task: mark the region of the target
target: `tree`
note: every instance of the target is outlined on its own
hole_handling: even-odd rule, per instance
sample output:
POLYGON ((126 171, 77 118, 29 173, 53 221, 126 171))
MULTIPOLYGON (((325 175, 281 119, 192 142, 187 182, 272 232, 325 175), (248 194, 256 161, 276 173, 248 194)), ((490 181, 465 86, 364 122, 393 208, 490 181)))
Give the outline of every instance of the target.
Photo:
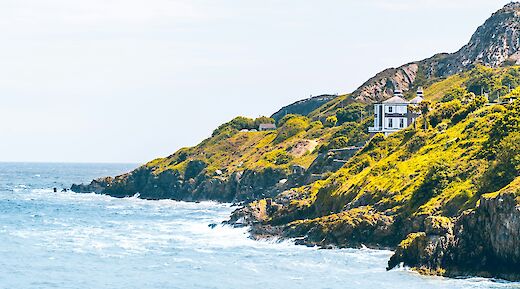
POLYGON ((261 124, 268 124, 275 123, 275 120, 272 118, 271 118, 264 116, 260 116, 254 120, 254 124, 255 128, 259 128, 257 127, 261 124))
POLYGON ((417 122, 415 118, 419 114, 420 110, 418 106, 416 105, 408 105, 408 111, 414 116, 413 119, 414 130, 417 130, 417 122))
POLYGON ((362 112, 364 111, 365 107, 363 104, 359 103, 353 103, 348 105, 344 108, 339 109, 336 113, 336 116, 338 121, 338 125, 340 125, 346 122, 356 122, 362 119, 362 112))
POLYGON ((428 118, 427 120, 428 113, 430 109, 431 104, 430 101, 425 100, 421 102, 420 102, 418 107, 423 117, 424 121, 424 129, 426 130, 428 127, 428 118))

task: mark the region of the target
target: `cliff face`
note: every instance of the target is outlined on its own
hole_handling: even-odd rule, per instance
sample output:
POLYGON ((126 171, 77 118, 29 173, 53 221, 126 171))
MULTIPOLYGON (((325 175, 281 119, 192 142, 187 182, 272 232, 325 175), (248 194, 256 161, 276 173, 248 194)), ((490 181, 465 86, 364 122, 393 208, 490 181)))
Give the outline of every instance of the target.
POLYGON ((427 59, 404 65, 398 68, 392 68, 379 73, 361 86, 353 94, 354 99, 364 102, 377 102, 390 98, 395 85, 405 91, 411 90, 437 79, 472 69, 477 63, 494 68, 509 64, 520 64, 520 3, 510 3, 495 13, 481 26, 475 32, 468 43, 457 52, 449 54, 439 54, 427 59))
POLYGON ((389 262, 388 269, 394 268, 401 263, 422 272, 439 274, 447 276, 454 276, 477 275, 488 277, 494 277, 512 280, 520 280, 520 218, 520 204, 519 200, 520 190, 480 197, 480 205, 475 209, 466 212, 456 219, 455 223, 447 225, 447 229, 440 231, 429 231, 410 234, 399 246, 389 262))
POLYGON ((255 200, 260 198, 271 197, 294 185, 297 180, 305 173, 305 169, 295 169, 293 174, 288 175, 285 170, 269 168, 261 171, 246 170, 235 172, 228 176, 209 176, 204 174, 205 164, 200 161, 192 161, 187 165, 194 168, 183 175, 177 171, 167 170, 155 175, 152 169, 146 167, 142 167, 128 174, 112 178, 105 178, 94 180, 89 185, 73 185, 71 189, 76 192, 93 192, 118 197, 128 197, 138 194, 141 199, 167 199, 191 201, 213 200, 223 202, 239 202, 255 200))

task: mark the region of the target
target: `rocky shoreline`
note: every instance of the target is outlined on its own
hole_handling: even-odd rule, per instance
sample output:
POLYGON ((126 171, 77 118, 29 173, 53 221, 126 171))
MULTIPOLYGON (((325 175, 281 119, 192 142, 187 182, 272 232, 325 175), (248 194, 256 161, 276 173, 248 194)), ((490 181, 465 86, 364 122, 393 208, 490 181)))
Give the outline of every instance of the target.
POLYGON ((358 248, 389 249, 395 251, 389 260, 387 271, 404 265, 422 274, 450 277, 466 277, 473 276, 502 279, 510 281, 520 281, 520 218, 520 196, 515 192, 501 192, 503 193, 485 195, 480 198, 480 204, 477 208, 466 211, 455 219, 437 216, 426 217, 420 231, 410 232, 396 245, 396 241, 402 233, 397 232, 399 225, 389 217, 379 215, 375 212, 364 212, 358 209, 345 212, 362 221, 350 224, 343 223, 325 232, 320 230, 312 221, 305 226, 295 222, 278 225, 271 219, 280 207, 273 200, 253 203, 236 210, 225 224, 236 226, 249 226, 252 239, 266 239, 275 238, 283 240, 292 239, 297 245, 316 246, 324 249, 345 248, 358 248), (372 223, 366 220, 369 215, 373 217, 372 223))

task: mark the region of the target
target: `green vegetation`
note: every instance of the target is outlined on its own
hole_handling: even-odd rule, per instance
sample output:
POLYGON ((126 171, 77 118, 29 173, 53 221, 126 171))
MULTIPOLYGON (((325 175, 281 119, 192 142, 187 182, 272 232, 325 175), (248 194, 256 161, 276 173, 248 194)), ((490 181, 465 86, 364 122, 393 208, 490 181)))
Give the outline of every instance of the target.
MULTIPOLYGON (((424 226, 431 226, 430 230, 444 230, 452 222, 448 219, 476 206, 481 195, 513 187, 519 187, 520 163, 520 103, 486 105, 487 99, 474 93, 475 88, 484 85, 492 91, 503 88, 504 83, 518 83, 520 78, 517 67, 491 70, 479 66, 473 71, 453 77, 458 81, 447 80, 431 85, 444 94, 436 97, 437 101, 427 102, 421 106, 422 114, 418 121, 426 125, 421 129, 408 128, 385 138, 382 134, 375 135, 365 147, 339 170, 324 180, 296 189, 303 194, 272 216, 272 222, 277 223, 289 221, 293 231, 305 236, 314 223, 320 232, 332 231, 341 223, 352 225, 352 210, 368 206, 373 217, 379 214, 407 223, 406 227, 413 228, 413 224, 427 216, 437 216, 430 223, 418 222, 420 231, 425 231, 424 226), (491 78, 492 82, 486 81, 486 77, 491 78)), ((355 129, 348 128, 349 133, 333 136, 328 144, 328 149, 347 146, 355 129)), ((406 230, 397 234, 407 234, 411 232, 406 230)))
MULTIPOLYGON (((324 172, 322 179, 291 190, 281 195, 284 203, 266 207, 266 200, 254 203, 260 210, 263 221, 278 225, 286 225, 291 234, 299 236, 313 236, 312 242, 318 243, 324 240, 332 243, 347 239, 349 234, 361 240, 377 240, 382 244, 396 245, 411 232, 450 230, 451 219, 464 211, 476 207, 479 199, 483 194, 520 190, 520 101, 490 105, 481 91, 492 94, 501 93, 514 99, 520 92, 512 86, 520 84, 519 67, 510 67, 491 70, 484 67, 478 67, 473 70, 432 83, 424 89, 427 100, 418 108, 421 112, 417 128, 410 127, 387 137, 379 133, 369 140, 367 128, 374 120, 370 117, 362 117, 362 111, 369 111, 370 107, 353 102, 348 95, 335 98, 306 117, 290 114, 278 120, 278 130, 263 132, 240 132, 273 120, 266 118, 253 119, 238 117, 216 129, 211 137, 194 147, 183 149, 168 157, 155 160, 146 165, 156 174, 171 171, 190 177, 201 173, 205 176, 223 178, 240 171, 284 170, 289 173, 292 165, 298 165, 307 168, 318 158, 318 154, 330 155, 330 150, 354 146, 365 146, 340 168, 324 172), (386 229, 376 234, 366 233, 383 224, 386 229)), ((410 235, 402 246, 421 240, 422 235, 410 235)))
POLYGON ((220 126, 213 132, 212 136, 194 147, 182 149, 170 156, 154 160, 144 165, 156 175, 169 171, 182 175, 187 179, 192 178, 201 173, 209 178, 213 177, 218 170, 218 178, 227 177, 235 172, 250 170, 259 172, 269 169, 285 170, 289 174, 291 165, 297 165, 308 168, 317 157, 319 152, 326 150, 330 143, 335 147, 357 143, 362 143, 368 139, 368 135, 364 131, 365 123, 360 123, 347 122, 340 126, 332 125, 325 126, 319 121, 312 121, 304 116, 291 114, 282 118, 278 123, 278 129, 271 131, 240 131, 256 129, 260 123, 273 123, 274 119, 263 117, 253 119, 242 117, 238 117, 220 126))
POLYGON ((344 108, 337 110, 336 115, 338 122, 338 124, 342 124, 346 122, 355 122, 361 120, 362 116, 363 113, 365 109, 365 105, 358 103, 353 103, 348 105, 344 108))

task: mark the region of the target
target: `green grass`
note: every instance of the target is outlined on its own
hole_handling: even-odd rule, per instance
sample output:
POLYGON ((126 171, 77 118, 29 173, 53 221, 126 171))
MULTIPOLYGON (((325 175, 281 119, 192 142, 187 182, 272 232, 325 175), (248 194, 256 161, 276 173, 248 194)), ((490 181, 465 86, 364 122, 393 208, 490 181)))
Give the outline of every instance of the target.
MULTIPOLYGON (((480 69, 442 80, 426 89, 426 97, 433 101, 433 110, 429 112, 428 119, 435 115, 438 127, 429 126, 427 130, 421 129, 424 118, 420 118, 417 131, 411 127, 387 137, 377 136, 339 170, 325 180, 294 190, 303 194, 272 217, 274 223, 289 219, 291 227, 297 226, 309 228, 314 224, 321 231, 330 231, 339 223, 353 224, 351 211, 368 207, 373 215, 381 214, 399 219, 420 220, 427 216, 454 217, 466 210, 476 207, 481 196, 492 192, 486 184, 486 179, 490 177, 505 183, 505 187, 496 187, 496 194, 507 191, 520 192, 520 166, 518 162, 519 146, 506 146, 511 152, 512 156, 501 156, 501 149, 500 141, 520 131, 520 117, 518 100, 515 105, 484 105, 482 98, 471 94, 462 95, 463 99, 456 99, 450 102, 459 102, 456 106, 440 102, 444 95, 455 87, 465 87, 469 83, 483 82, 480 69), (504 164, 504 160, 516 160, 510 164, 504 164), (448 107, 454 107, 453 111, 445 113, 448 107)), ((506 79, 503 75, 510 75, 515 68, 503 68, 493 70, 493 79, 506 79)))

